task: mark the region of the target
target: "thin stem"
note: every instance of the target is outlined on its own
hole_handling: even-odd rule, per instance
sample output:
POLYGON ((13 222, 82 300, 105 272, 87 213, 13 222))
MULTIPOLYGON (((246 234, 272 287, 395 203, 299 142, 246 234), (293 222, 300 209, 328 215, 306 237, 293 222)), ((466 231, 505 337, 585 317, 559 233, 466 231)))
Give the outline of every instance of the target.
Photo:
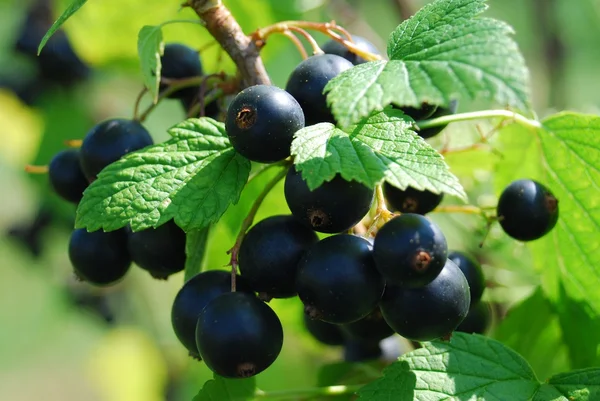
POLYGON ((311 46, 313 50, 313 55, 322 54, 324 53, 314 38, 305 30, 299 27, 294 26, 290 26, 287 30, 295 32, 301 35, 308 41, 311 46))
POLYGON ((266 164, 261 164, 259 168, 254 171, 249 177, 247 183, 251 182, 253 180, 268 170, 275 167, 284 167, 288 168, 291 163, 291 160, 287 159, 274 163, 266 164))
POLYGON ((340 27, 334 22, 320 23, 305 21, 284 21, 259 29, 252 34, 252 38, 256 41, 264 42, 268 36, 274 33, 283 32, 288 30, 300 28, 304 30, 312 30, 320 32, 330 37, 334 40, 342 44, 352 52, 368 61, 381 60, 381 56, 369 52, 356 46, 352 41, 345 39, 334 31, 336 30, 340 31, 344 36, 348 35, 347 31, 340 27))
POLYGON ((420 129, 424 129, 433 127, 442 126, 455 122, 491 118, 502 117, 513 120, 523 125, 534 129, 538 129, 542 128, 542 124, 536 120, 530 119, 520 114, 507 110, 486 110, 482 111, 463 113, 445 116, 433 119, 416 122, 420 129))
POLYGON ((49 166, 26 165, 25 168, 25 172, 32 174, 47 174, 49 170, 49 166))
POLYGON ((139 110, 141 102, 141 101, 144 96, 148 91, 148 90, 145 86, 140 92, 137 97, 134 105, 133 120, 139 121, 139 110))
POLYGON ((236 292, 236 281, 238 262, 238 256, 240 247, 248 230, 251 226, 258 211, 262 203, 268 194, 275 186, 275 185, 287 175, 289 169, 285 168, 266 184, 262 191, 255 200, 248 214, 242 223, 242 225, 238 234, 234 245, 227 253, 231 255, 230 259, 231 271, 231 291, 236 292))
POLYGON ((390 220, 395 215, 387 207, 384 194, 382 185, 378 185, 375 187, 376 205, 376 214, 369 226, 364 236, 365 237, 370 237, 377 227, 381 221, 386 222, 390 220))
POLYGON ((288 31, 283 31, 282 34, 292 41, 292 42, 296 47, 301 55, 301 57, 305 60, 309 57, 304 46, 297 36, 293 34, 290 30, 286 30, 288 31))
POLYGON ((64 145, 70 148, 79 148, 82 146, 83 140, 79 139, 73 139, 71 140, 66 140, 64 141, 64 145))
POLYGON ((484 215, 484 210, 478 207, 470 205, 463 206, 459 205, 449 205, 445 206, 439 206, 432 211, 435 213, 456 213, 473 214, 484 215))
POLYGON ((303 401, 317 398, 325 396, 336 396, 356 393, 356 392, 365 385, 362 384, 358 385, 341 385, 325 387, 321 387, 306 389, 288 390, 265 392, 258 389, 255 393, 255 398, 259 399, 262 398, 266 398, 274 400, 290 400, 303 401))

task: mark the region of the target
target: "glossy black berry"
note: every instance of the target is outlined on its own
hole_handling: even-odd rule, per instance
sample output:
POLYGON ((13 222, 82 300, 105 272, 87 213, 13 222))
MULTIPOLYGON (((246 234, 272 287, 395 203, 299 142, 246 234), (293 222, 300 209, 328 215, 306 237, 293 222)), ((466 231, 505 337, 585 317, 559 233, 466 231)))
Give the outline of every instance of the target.
POLYGON ((326 102, 326 95, 322 92, 329 81, 344 71, 353 67, 352 63, 344 58, 334 54, 323 54, 310 57, 302 62, 294 69, 287 82, 286 89, 298 102, 304 111, 305 121, 306 126, 312 125, 323 122, 335 123, 335 120, 326 102))
POLYGON ((383 186, 385 197, 391 209, 403 213, 413 213, 425 215, 435 209, 440 204, 443 199, 443 193, 438 194, 425 190, 424 192, 408 186, 404 191, 387 183, 383 186))
POLYGON ((238 258, 240 273, 250 284, 255 291, 261 293, 266 299, 275 298, 286 298, 296 295, 296 289, 295 285, 298 263, 305 250, 319 240, 316 233, 290 215, 280 215, 267 218, 258 223, 249 230, 241 245, 238 258))
POLYGON ((55 192, 64 199, 70 202, 78 204, 83 196, 83 192, 89 184, 81 169, 80 164, 79 151, 75 149, 67 149, 56 154, 52 159, 49 165, 48 174, 49 180, 52 187, 55 192))
POLYGON ((243 378, 253 376, 265 370, 275 361, 281 350, 283 342, 283 331, 281 323, 274 311, 266 304, 251 294, 239 292, 229 292, 221 295, 209 302, 199 315, 196 331, 196 342, 200 355, 208 367, 218 375, 229 378, 243 378))
POLYGON ((340 325, 341 330, 347 338, 368 342, 378 342, 394 334, 393 330, 387 323, 383 317, 379 308, 376 308, 375 310, 365 317, 355 322, 343 325, 340 325))
MULTIPOLYGON (((163 54, 161 58, 161 78, 180 79, 195 77, 203 75, 203 71, 198 52, 192 48, 182 44, 176 43, 170 43, 165 45, 163 54)), ((179 90, 169 95, 168 98, 187 98, 194 97, 199 91, 199 87, 187 87, 179 90)), ((162 83, 159 90, 163 90, 168 86, 162 83)))
POLYGON ((452 260, 461 270, 465 276, 470 287, 471 303, 474 304, 480 300, 486 285, 484 274, 479 262, 472 257, 462 252, 456 251, 448 253, 448 259, 452 260))
POLYGON ((528 179, 522 179, 513 182, 503 190, 498 202, 497 213, 500 224, 506 234, 520 241, 531 241, 541 238, 553 229, 558 219, 559 213, 559 201, 547 187, 536 181, 528 179))
POLYGON ((299 296, 305 306, 305 311, 311 318, 318 319, 331 323, 343 324, 353 322, 365 317, 375 309, 382 295, 384 287, 384 281, 374 266, 371 244, 363 238, 352 235, 342 234, 323 239, 308 249, 300 261, 296 285, 299 296))
POLYGON ((303 313, 303 318, 305 327, 310 334, 318 341, 325 345, 336 346, 344 344, 344 337, 339 325, 325 322, 317 319, 312 319, 305 313, 303 313))
MULTIPOLYGON (((458 108, 458 101, 455 100, 451 100, 448 107, 441 107, 424 103, 422 107, 419 109, 407 107, 403 107, 402 110, 416 121, 418 121, 437 118, 456 113, 458 108)), ((438 135, 447 125, 429 128, 416 131, 421 138, 427 139, 438 135)))
POLYGON ((344 362, 364 362, 379 359, 383 353, 378 341, 365 341, 353 339, 347 339, 344 345, 344 362))
POLYGON ((354 226, 366 215, 370 208, 373 200, 373 190, 355 181, 347 181, 338 175, 332 180, 324 183, 313 191, 311 191, 299 172, 292 167, 286 177, 284 191, 287 204, 294 216, 317 232, 328 233, 337 233, 348 230, 354 226))
POLYGON ((472 305, 466 317, 455 330, 460 332, 469 333, 485 334, 491 323, 492 319, 491 306, 486 302, 477 302, 472 305))
POLYGON ((470 297, 468 283, 461 270, 453 262, 448 260, 444 268, 434 280, 423 287, 417 288, 405 288, 388 285, 380 304, 381 311, 384 318, 393 330, 407 339, 418 341, 428 341, 449 335, 464 319, 469 311, 470 297))
MULTIPOLYGON (((321 46, 321 49, 328 54, 334 54, 342 57, 349 61, 354 65, 362 64, 368 61, 363 58, 358 56, 350 51, 342 44, 332 39, 321 46)), ((357 35, 352 35, 353 43, 359 48, 370 53, 378 55, 380 54, 379 50, 369 40, 357 35)))
POLYGON ((280 161, 290 156, 290 148, 294 134, 304 126, 304 115, 302 109, 294 97, 284 90, 274 86, 264 85, 255 85, 243 90, 234 98, 227 111, 226 130, 232 145, 240 154, 253 161, 266 163, 280 161))
POLYGON ((84 229, 75 229, 71 235, 68 250, 69 258, 76 274, 81 279, 95 285, 102 286, 114 284, 125 276, 131 264, 131 258, 127 249, 127 235, 124 229, 108 232, 99 231, 89 232, 84 229))
POLYGON ((98 124, 89 131, 83 141, 80 151, 80 162, 82 170, 86 177, 90 182, 95 180, 98 173, 106 166, 118 160, 126 154, 153 144, 153 140, 148 132, 141 124, 136 121, 124 119, 109 119, 98 124))
POLYGON ((191 115, 190 113, 194 107, 197 107, 200 101, 200 91, 195 92, 190 94, 186 94, 182 95, 179 99, 181 105, 186 115, 193 118, 205 117, 209 117, 213 119, 218 121, 222 121, 222 112, 220 102, 216 100, 204 105, 203 115, 201 108, 196 108, 199 112, 191 115))
POLYGON ((186 257, 185 250, 186 236, 184 231, 175 224, 173 220, 171 220, 157 228, 151 228, 141 231, 128 233, 128 248, 132 258, 133 262, 143 269, 147 270, 154 278, 161 279, 165 279, 170 275, 183 270, 185 266, 186 257))
POLYGON ((405 287, 420 287, 431 282, 443 268, 446 263, 448 251, 446 239, 440 228, 428 218, 418 214, 406 213, 392 219, 382 226, 375 238, 373 251, 376 267, 388 282, 405 287))
MULTIPOLYGON (((226 293, 231 292, 231 273, 228 271, 216 270, 210 270, 198 274, 187 281, 179 291, 176 296, 171 311, 171 320, 174 332, 179 340, 187 349, 190 355, 198 359, 200 358, 196 343, 196 326, 200 313, 208 303, 220 295, 226 293)), ((252 292, 245 280, 238 276, 236 280, 236 290, 239 292, 252 292)))

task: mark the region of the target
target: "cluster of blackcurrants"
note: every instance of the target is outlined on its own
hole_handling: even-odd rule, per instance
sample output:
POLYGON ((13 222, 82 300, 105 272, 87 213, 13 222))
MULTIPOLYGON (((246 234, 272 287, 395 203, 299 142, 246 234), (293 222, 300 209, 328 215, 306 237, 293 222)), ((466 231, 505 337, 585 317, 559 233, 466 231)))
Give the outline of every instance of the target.
MULTIPOLYGON (((113 284, 123 278, 133 262, 147 271, 155 278, 165 279, 170 275, 183 270, 185 263, 185 234, 172 220, 157 228, 134 232, 128 229, 122 229, 110 232, 96 231, 91 233, 84 229, 73 230, 69 245, 69 255, 76 274, 80 278, 92 284, 101 286, 113 284)), ((109 119, 96 125, 87 133, 79 149, 67 149, 54 156, 49 165, 48 171, 50 184, 56 193, 64 199, 76 204, 82 199, 83 192, 103 168, 127 154, 153 144, 153 140, 147 130, 137 121, 125 119, 109 119)), ((202 76, 203 72, 198 52, 182 44, 168 44, 165 48, 162 58, 162 78, 179 79, 202 76)), ((186 112, 200 102, 200 93, 199 86, 180 89, 170 94, 169 98, 178 99, 186 112)), ((217 103, 212 103, 203 110, 215 119, 219 111, 217 103)), ((164 92, 167 88, 164 84, 160 89, 164 92)))
MULTIPOLYGON (((385 223, 371 240, 347 233, 367 215, 373 203, 374 190, 338 175, 312 191, 296 167, 290 167, 285 180, 284 193, 291 215, 271 216, 249 229, 241 244, 238 256, 240 275, 232 276, 229 272, 212 270, 200 273, 186 282, 177 295, 172 308, 172 324, 178 338, 194 357, 204 360, 209 368, 223 377, 248 377, 260 373, 275 361, 283 345, 283 329, 277 314, 264 302, 274 298, 299 297, 303 304, 307 329, 322 343, 360 346, 357 360, 377 356, 379 341, 395 333, 417 342, 448 337, 456 329, 482 333, 490 321, 490 308, 481 299, 485 284, 481 266, 461 252, 449 252, 446 239, 439 227, 423 215, 438 207, 442 194, 384 186, 385 196, 391 208, 402 213, 385 223), (319 240, 318 232, 332 235, 319 240), (231 291, 234 277, 236 291, 231 291)), ((232 147, 253 162, 274 163, 288 158, 295 133, 306 126, 324 122, 335 123, 322 89, 336 75, 363 61, 336 42, 330 42, 323 47, 329 53, 312 56, 300 63, 292 73, 284 90, 274 86, 258 85, 242 90, 232 101, 227 111, 225 125, 232 147)), ((110 232, 74 230, 69 247, 69 255, 77 275, 90 283, 105 285, 113 283, 124 276, 132 261, 149 271, 155 277, 164 278, 182 269, 185 262, 185 233, 171 221, 157 228, 134 233, 124 229, 110 232)), ((82 192, 103 168, 129 152, 148 146, 153 142, 146 130, 136 121, 113 119, 99 124, 85 137, 81 149, 61 152, 50 164, 50 180, 57 193, 73 202, 79 202, 82 192)), ((508 234, 520 240, 534 240, 550 231, 558 218, 558 202, 548 189, 530 179, 512 183, 503 193, 498 204, 498 220, 508 234)), ((165 47, 162 77, 183 78, 202 75, 198 54, 188 47, 172 44, 165 47)), ((425 105, 420 109, 402 109, 417 120, 455 112, 455 106, 446 109, 425 105)), ((200 101, 196 87, 173 94, 187 108, 200 101)), ((423 138, 436 135, 441 127, 418 132, 423 138)), ((375 51, 371 44, 366 50, 375 51)))

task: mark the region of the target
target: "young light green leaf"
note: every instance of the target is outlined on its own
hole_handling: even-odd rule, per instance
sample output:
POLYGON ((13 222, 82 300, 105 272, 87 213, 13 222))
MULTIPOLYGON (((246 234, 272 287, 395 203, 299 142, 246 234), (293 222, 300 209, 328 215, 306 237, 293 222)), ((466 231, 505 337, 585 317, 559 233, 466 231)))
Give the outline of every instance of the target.
POLYGON ((526 361, 519 355, 499 342, 479 335, 471 335, 455 332, 450 342, 442 342, 424 343, 422 348, 406 354, 384 371, 384 377, 363 387, 359 392, 359 401, 381 401, 395 399, 428 401, 453 399, 510 400, 529 400, 536 392, 540 384, 526 361), (403 397, 397 396, 395 391, 404 390, 403 397))
POLYGON ((53 24, 44 36, 41 41, 38 47, 38 55, 40 54, 43 48, 52 35, 60 28, 62 24, 84 5, 88 0, 74 0, 70 5, 63 13, 53 24))
POLYGON ((210 227, 206 227, 202 229, 193 230, 186 232, 186 244, 185 248, 186 256, 184 281, 187 281, 202 271, 203 266, 203 262, 205 258, 207 244, 210 231, 210 227))
POLYGON ((445 106, 453 99, 465 98, 490 100, 503 106, 509 106, 526 111, 530 108, 529 74, 523 58, 512 37, 513 29, 505 23, 487 18, 475 18, 486 9, 485 0, 438 0, 418 11, 412 18, 404 21, 391 35, 388 42, 388 54, 390 61, 378 61, 362 64, 344 72, 329 82, 324 91, 329 92, 327 100, 338 123, 344 127, 357 122, 362 118, 389 105, 420 107, 423 102, 445 106))
POLYGON ((194 397, 193 401, 245 401, 253 399, 255 392, 256 384, 256 380, 254 377, 246 379, 226 379, 215 374, 214 379, 206 382, 198 394, 194 397))
POLYGON ((449 172, 448 167, 441 156, 430 145, 411 130, 413 121, 398 110, 387 109, 382 112, 376 113, 343 131, 327 123, 319 124, 299 130, 292 144, 292 153, 295 157, 296 167, 312 190, 339 173, 344 179, 357 181, 372 187, 384 180, 397 187, 403 189, 410 186, 420 190, 428 190, 435 193, 444 192, 465 199, 466 195, 457 178, 449 172))
POLYGON ((544 290, 551 301, 555 304, 566 345, 568 346, 571 363, 574 367, 585 367, 597 364, 600 359, 600 350, 597 346, 597 340, 600 336, 600 293, 596 290, 600 284, 600 244, 596 238, 600 225, 600 117, 569 113, 560 113, 544 120, 542 129, 534 130, 513 124, 500 131, 500 151, 506 148, 505 159, 499 163, 496 178, 496 187, 498 195, 513 179, 530 178, 538 180, 549 188, 559 200, 559 219, 554 229, 543 238, 528 244, 533 254, 536 268, 540 273, 544 290))
POLYGON ((86 190, 77 210, 76 227, 92 231, 100 229, 110 231, 129 225, 135 231, 157 226, 173 218, 177 224, 186 231, 203 228, 217 221, 231 203, 237 201, 249 175, 250 162, 235 152, 228 139, 223 124, 207 118, 185 120, 169 131, 173 138, 164 143, 148 147, 128 155, 104 169, 86 190))
POLYGON ((138 37, 138 55, 139 59, 145 86, 149 90, 153 97, 155 104, 158 98, 158 91, 160 82, 161 70, 161 63, 160 59, 163 52, 163 39, 161 26, 144 26, 140 31, 138 37))

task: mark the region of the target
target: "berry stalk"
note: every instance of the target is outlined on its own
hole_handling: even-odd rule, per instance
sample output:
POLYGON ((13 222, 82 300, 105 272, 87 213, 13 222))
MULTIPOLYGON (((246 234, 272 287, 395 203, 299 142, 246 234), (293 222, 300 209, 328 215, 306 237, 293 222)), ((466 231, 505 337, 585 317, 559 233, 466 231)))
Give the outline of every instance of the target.
POLYGON ((231 271, 231 291, 236 292, 236 281, 238 266, 238 258, 240 247, 245 237, 248 230, 252 225, 255 217, 262 203, 268 194, 275 186, 275 185, 287 175, 288 169, 284 168, 270 181, 265 186, 260 194, 258 195, 246 217, 243 221, 234 245, 227 253, 231 255, 230 259, 231 271))
POLYGON ((501 118, 511 119, 516 122, 524 126, 534 129, 538 129, 542 128, 542 124, 536 120, 528 118, 518 113, 507 110, 486 110, 482 111, 463 113, 449 115, 428 120, 419 121, 417 124, 421 130, 434 127, 444 126, 450 123, 457 122, 500 117, 501 118))

